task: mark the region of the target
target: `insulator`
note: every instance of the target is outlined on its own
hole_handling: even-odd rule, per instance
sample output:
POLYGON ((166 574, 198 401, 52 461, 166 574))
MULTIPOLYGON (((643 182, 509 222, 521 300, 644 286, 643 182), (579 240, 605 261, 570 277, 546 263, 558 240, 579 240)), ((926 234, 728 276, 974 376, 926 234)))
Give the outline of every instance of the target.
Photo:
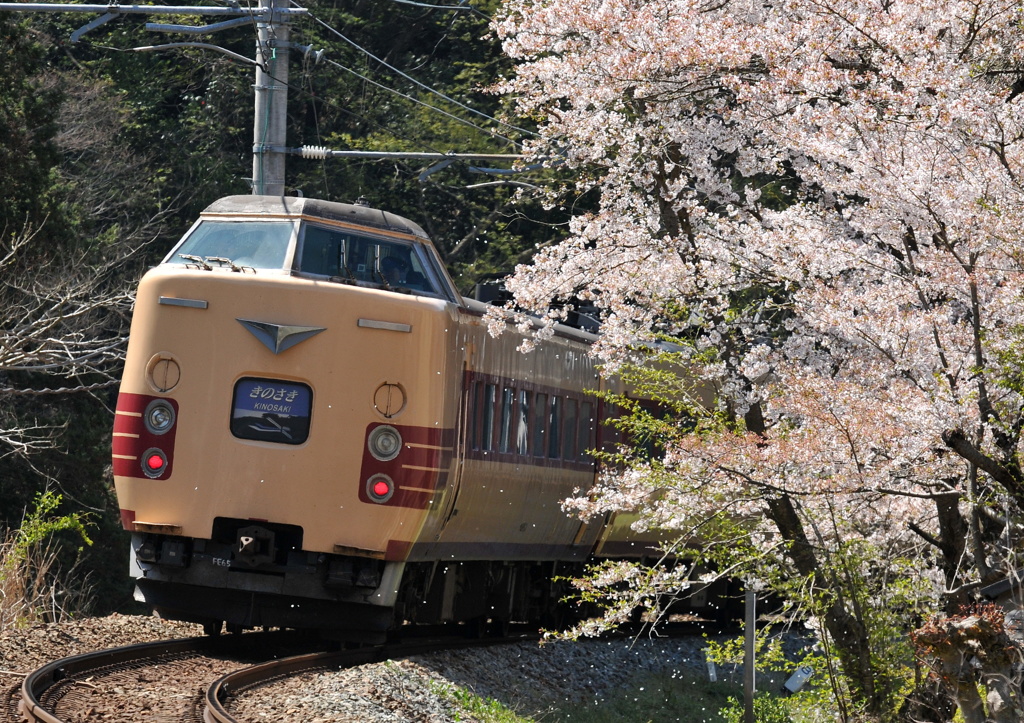
POLYGON ((321 146, 301 146, 301 156, 306 159, 322 160, 327 158, 330 151, 327 147, 321 146))

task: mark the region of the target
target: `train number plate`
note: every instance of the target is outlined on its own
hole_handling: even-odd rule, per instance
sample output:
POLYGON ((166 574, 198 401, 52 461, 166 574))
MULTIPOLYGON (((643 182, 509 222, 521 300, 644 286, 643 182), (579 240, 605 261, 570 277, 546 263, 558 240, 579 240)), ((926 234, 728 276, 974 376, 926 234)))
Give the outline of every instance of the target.
POLYGON ((257 378, 243 378, 235 385, 231 418, 231 432, 238 438, 295 445, 304 443, 309 435, 312 405, 312 389, 304 384, 257 378))

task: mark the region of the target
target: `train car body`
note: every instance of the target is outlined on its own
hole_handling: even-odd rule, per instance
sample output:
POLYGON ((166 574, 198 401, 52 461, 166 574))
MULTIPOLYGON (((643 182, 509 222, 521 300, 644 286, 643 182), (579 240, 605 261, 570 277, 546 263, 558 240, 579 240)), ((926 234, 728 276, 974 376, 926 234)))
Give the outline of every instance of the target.
POLYGON ((168 256, 140 281, 114 426, 113 469, 122 522, 132 534, 131 566, 138 598, 173 616, 210 625, 314 627, 375 640, 397 621, 552 619, 559 596, 554 576, 579 571, 599 543, 604 519, 589 525, 563 512, 559 502, 594 481, 599 403, 590 393, 602 384, 587 351, 595 336, 565 327, 529 355, 517 351, 523 336, 514 331, 492 338, 483 319, 485 305, 460 297, 423 229, 405 219, 371 208, 309 199, 238 196, 211 204, 168 256))

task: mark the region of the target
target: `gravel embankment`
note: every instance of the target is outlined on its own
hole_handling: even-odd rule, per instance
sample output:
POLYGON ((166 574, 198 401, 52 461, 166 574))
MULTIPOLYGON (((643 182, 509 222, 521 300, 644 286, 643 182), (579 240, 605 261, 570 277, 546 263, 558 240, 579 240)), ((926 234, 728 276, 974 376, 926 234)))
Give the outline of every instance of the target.
MULTIPOLYGON (((578 720, 587 720, 586 709, 601 705, 609 693, 635 683, 643 672, 699 673, 703 669, 702 640, 697 636, 673 640, 611 640, 549 643, 542 646, 535 643, 437 653, 331 673, 310 675, 286 681, 231 706, 232 710, 256 720, 275 721, 289 720, 376 723, 424 722, 445 723, 473 720, 453 702, 452 686, 498 701, 525 717, 541 720, 554 708, 579 711, 578 720)), ((7 688, 20 682, 20 676, 56 658, 117 646, 201 634, 199 626, 160 620, 154 617, 116 615, 0 632, 0 684, 7 688)))
POLYGON ((689 638, 682 640, 643 640, 583 641, 576 643, 521 643, 517 645, 443 652, 332 673, 313 674, 290 679, 231 706, 231 710, 252 721, 302 720, 317 723, 336 721, 375 723, 402 723, 408 721, 443 723, 467 720, 466 711, 460 711, 444 691, 456 686, 485 699, 493 699, 527 719, 548 720, 553 709, 579 711, 571 718, 587 722, 586 710, 602 705, 609 694, 641 679, 644 672, 680 672, 687 668, 699 672, 703 668, 702 639, 689 638))

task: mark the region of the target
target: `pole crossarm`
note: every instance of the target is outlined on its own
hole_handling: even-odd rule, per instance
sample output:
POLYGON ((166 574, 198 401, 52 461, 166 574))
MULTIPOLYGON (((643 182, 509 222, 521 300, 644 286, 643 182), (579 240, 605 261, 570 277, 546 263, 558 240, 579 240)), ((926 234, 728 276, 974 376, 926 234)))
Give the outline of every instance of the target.
POLYGON ((132 51, 139 52, 150 52, 182 48, 197 48, 211 50, 221 53, 238 61, 252 65, 258 65, 257 61, 229 50, 213 44, 196 42, 177 42, 151 46, 143 46, 131 48, 132 51))
POLYGON ((246 16, 223 21, 203 26, 195 26, 174 24, 146 23, 145 28, 150 31, 197 35, 198 34, 207 34, 248 24, 252 22, 253 18, 246 16))
POLYGON ((329 157, 342 158, 392 159, 453 160, 520 160, 526 157, 520 154, 486 154, 464 153, 426 152, 393 152, 373 151, 333 150, 317 146, 303 146, 298 148, 289 148, 285 149, 288 153, 301 156, 308 159, 324 159, 329 157))

